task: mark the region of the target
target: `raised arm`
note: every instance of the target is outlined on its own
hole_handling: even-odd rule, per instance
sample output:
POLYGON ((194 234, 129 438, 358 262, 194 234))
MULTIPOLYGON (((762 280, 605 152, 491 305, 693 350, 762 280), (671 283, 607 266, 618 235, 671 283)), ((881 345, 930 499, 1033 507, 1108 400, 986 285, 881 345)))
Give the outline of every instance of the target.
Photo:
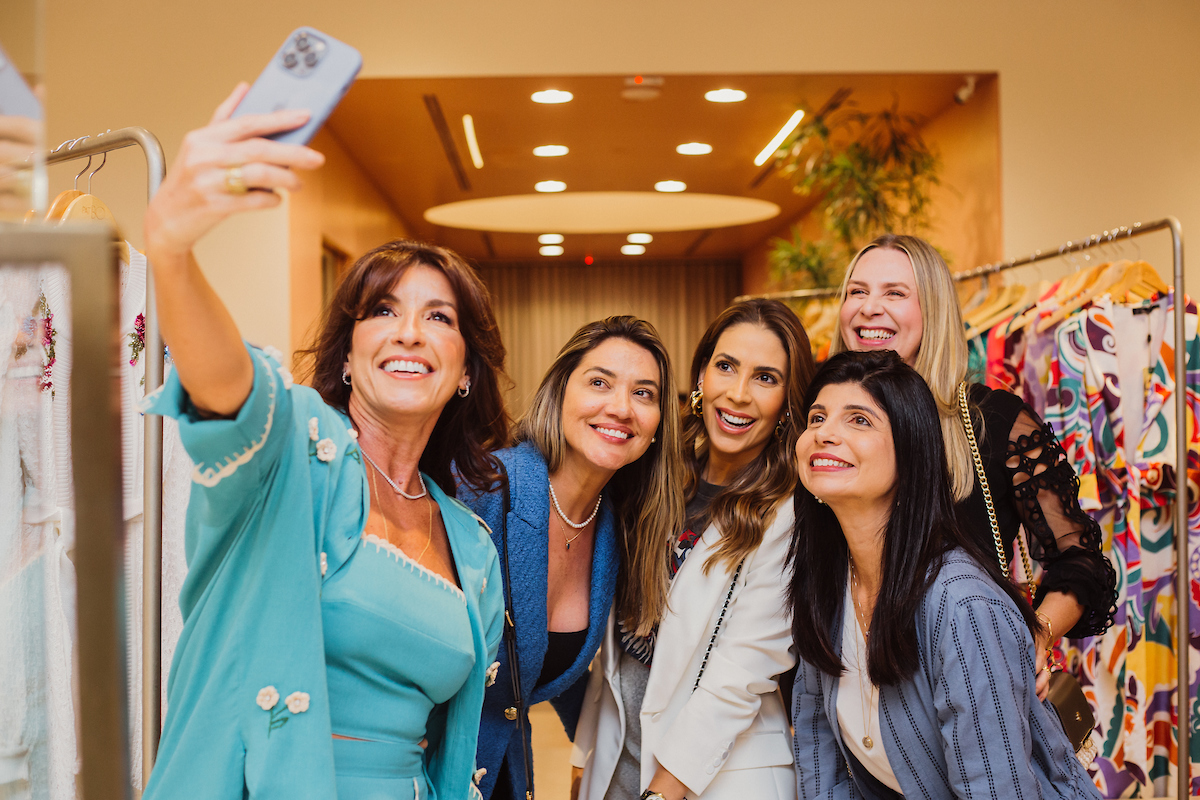
POLYGON ((222 220, 236 213, 274 207, 282 201, 276 189, 299 190, 300 182, 292 168, 315 169, 325 161, 323 155, 307 147, 280 143, 260 137, 301 126, 310 116, 304 111, 284 111, 229 119, 250 86, 242 82, 218 108, 207 126, 188 133, 161 187, 145 214, 145 238, 148 258, 154 269, 157 311, 164 340, 168 345, 181 383, 197 409, 219 416, 235 415, 250 394, 254 371, 234 320, 201 271, 193 253, 194 244, 222 220))

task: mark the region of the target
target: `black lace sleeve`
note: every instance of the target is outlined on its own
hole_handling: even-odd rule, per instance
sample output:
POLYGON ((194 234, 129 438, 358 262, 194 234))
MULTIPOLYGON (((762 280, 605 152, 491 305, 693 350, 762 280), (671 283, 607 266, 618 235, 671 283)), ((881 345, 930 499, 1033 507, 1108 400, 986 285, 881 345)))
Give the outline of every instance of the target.
POLYGON ((1081 509, 1078 498, 1079 480, 1049 425, 1041 421, 1027 406, 1017 417, 1009 436, 1006 465, 1012 479, 1014 503, 1023 526, 1028 533, 1030 556, 1041 564, 1043 570, 1038 589, 1038 598, 1052 591, 1072 594, 1084 608, 1080 621, 1063 635, 1073 638, 1102 634, 1112 624, 1116 609, 1116 573, 1110 561, 1101 551, 1102 533, 1098 524, 1081 509))

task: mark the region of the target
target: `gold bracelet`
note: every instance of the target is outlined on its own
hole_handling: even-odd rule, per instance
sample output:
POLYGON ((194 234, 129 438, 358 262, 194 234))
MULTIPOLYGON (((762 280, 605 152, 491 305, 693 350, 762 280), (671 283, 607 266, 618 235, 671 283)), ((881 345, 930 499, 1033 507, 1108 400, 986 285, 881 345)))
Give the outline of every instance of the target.
POLYGON ((1047 652, 1051 652, 1053 642, 1055 641, 1051 619, 1047 615, 1040 611, 1035 611, 1035 617, 1044 624, 1049 634, 1047 645, 1047 652))

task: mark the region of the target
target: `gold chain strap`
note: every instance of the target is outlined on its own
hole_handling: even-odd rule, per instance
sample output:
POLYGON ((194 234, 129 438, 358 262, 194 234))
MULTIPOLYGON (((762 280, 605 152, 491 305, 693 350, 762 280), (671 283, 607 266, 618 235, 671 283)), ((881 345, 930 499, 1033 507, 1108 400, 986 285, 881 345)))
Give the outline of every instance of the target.
MULTIPOLYGON (((958 397, 960 413, 971 450, 976 473, 983 496, 1000 565, 1006 575, 1010 574, 1008 560, 1000 534, 993 501, 970 416, 967 400, 967 385, 964 380, 958 387, 958 397)), ((1018 533, 1016 537, 1021 554, 1027 583, 1027 590, 1031 603, 1033 599, 1032 586, 1032 566, 1023 537, 1018 533)))

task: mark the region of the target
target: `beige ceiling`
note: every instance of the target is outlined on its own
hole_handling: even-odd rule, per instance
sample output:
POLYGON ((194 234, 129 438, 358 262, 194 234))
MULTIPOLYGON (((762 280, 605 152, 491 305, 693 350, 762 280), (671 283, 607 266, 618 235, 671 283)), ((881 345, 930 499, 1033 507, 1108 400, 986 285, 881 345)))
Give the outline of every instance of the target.
MULTIPOLYGON (((762 171, 752 160, 798 107, 817 108, 840 88, 849 87, 859 108, 871 110, 892 106, 898 99, 901 110, 931 119, 951 104, 962 74, 897 75, 666 75, 658 98, 639 102, 621 98, 627 76, 388 79, 360 79, 330 118, 329 128, 382 191, 415 236, 445 245, 477 260, 538 258, 537 234, 480 232, 433 225, 423 218, 428 208, 458 201, 532 193, 536 181, 565 180, 569 192, 650 192, 658 180, 683 180, 688 192, 739 196, 775 202, 783 209, 777 219, 708 230, 700 220, 693 230, 656 234, 644 258, 738 257, 807 209, 812 200, 795 194, 785 179, 773 174, 751 188, 762 171), (469 188, 463 189, 442 145, 425 97, 436 96, 469 188), (472 115, 484 164, 481 170, 472 165, 461 120, 464 114, 472 115), (741 103, 719 104, 704 100, 705 91, 724 87, 743 89, 749 97, 741 103), (571 91, 575 99, 562 105, 541 105, 529 100, 533 92, 549 88, 571 91), (711 155, 685 156, 675 153, 676 145, 693 140, 713 145, 711 155), (554 158, 534 157, 533 147, 544 144, 567 144, 570 154, 554 158)), ((566 237, 564 259, 618 258, 623 234, 580 234, 566 237)))

